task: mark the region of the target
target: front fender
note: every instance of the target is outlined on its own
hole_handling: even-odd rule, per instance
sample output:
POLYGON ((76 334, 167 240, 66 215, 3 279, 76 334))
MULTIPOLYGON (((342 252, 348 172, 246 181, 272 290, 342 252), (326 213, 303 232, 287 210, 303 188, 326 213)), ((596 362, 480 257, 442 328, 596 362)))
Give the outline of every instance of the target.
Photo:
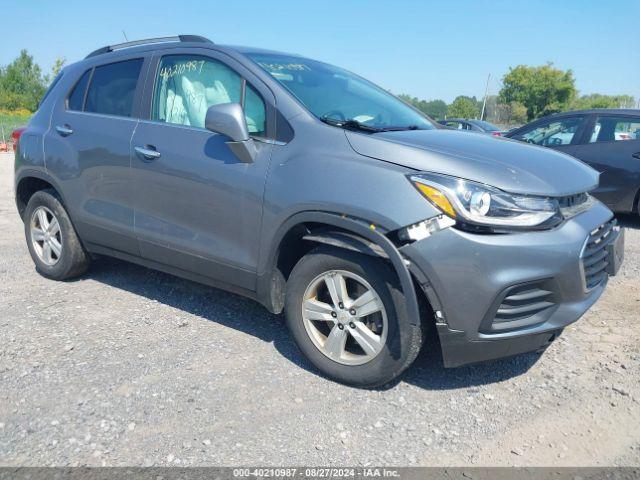
POLYGON ((263 264, 265 274, 258 277, 257 292, 259 298, 266 299, 270 298, 273 279, 273 273, 276 267, 278 252, 281 241, 290 230, 297 225, 308 223, 317 223, 331 226, 354 233, 377 246, 392 264, 400 281, 401 288, 406 300, 407 311, 411 324, 420 325, 420 316, 417 296, 413 284, 412 278, 404 259, 394 244, 383 234, 366 221, 352 217, 319 211, 308 211, 298 213, 288 218, 278 229, 263 264))

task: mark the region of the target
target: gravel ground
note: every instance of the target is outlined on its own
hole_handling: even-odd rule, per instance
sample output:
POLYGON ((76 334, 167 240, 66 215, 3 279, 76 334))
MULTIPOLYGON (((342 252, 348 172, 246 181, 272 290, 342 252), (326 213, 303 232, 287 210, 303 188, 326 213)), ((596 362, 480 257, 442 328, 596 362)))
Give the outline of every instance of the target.
POLYGON ((262 307, 244 298, 112 259, 97 260, 88 274, 75 281, 61 283, 46 280, 35 272, 24 242, 22 226, 12 199, 12 156, 0 155, 0 386, 0 465, 34 465, 369 465, 640 465, 640 224, 628 218, 626 263, 595 307, 541 355, 534 354, 453 370, 444 370, 435 344, 430 344, 399 383, 385 390, 365 391, 339 385, 318 376, 292 345, 281 317, 268 314, 262 307))

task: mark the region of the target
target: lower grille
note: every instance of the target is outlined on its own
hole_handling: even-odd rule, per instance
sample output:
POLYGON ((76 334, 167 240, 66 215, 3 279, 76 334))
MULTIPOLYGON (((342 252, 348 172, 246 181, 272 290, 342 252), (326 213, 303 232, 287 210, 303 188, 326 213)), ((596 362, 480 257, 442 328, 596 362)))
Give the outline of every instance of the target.
POLYGON ((585 287, 586 290, 590 290, 596 287, 607 277, 606 268, 608 264, 608 253, 606 247, 617 223, 615 218, 592 231, 586 241, 581 254, 581 264, 583 272, 585 287))
POLYGON ((549 281, 541 281, 510 287, 502 296, 488 326, 488 330, 492 332, 498 332, 530 326, 546 321, 556 305, 554 301, 554 294, 549 281))

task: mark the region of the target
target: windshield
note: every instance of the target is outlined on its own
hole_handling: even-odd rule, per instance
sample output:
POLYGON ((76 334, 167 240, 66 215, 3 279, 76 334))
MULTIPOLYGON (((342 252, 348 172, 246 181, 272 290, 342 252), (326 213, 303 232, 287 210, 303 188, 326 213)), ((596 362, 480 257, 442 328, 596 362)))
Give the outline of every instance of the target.
POLYGON ((486 131, 500 131, 500 128, 488 122, 480 120, 474 120, 473 123, 474 123, 486 131))
POLYGON ((384 90, 348 71, 320 62, 300 57, 274 54, 247 54, 250 58, 266 71, 292 94, 314 115, 327 123, 345 127, 354 126, 373 131, 404 129, 431 129, 435 128, 429 120, 409 106, 384 90))

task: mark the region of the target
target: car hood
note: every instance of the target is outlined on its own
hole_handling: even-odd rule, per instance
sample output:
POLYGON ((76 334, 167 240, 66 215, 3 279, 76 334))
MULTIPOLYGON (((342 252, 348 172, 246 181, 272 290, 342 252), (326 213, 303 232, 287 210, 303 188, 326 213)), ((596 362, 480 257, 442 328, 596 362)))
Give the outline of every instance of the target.
POLYGON ((584 163, 568 155, 547 148, 534 146, 511 140, 491 137, 487 135, 441 129, 386 132, 366 134, 346 130, 346 136, 353 149, 361 155, 401 165, 420 171, 431 172, 454 176, 490 185, 509 192, 545 196, 563 196, 590 191, 598 185, 599 173, 584 163))

